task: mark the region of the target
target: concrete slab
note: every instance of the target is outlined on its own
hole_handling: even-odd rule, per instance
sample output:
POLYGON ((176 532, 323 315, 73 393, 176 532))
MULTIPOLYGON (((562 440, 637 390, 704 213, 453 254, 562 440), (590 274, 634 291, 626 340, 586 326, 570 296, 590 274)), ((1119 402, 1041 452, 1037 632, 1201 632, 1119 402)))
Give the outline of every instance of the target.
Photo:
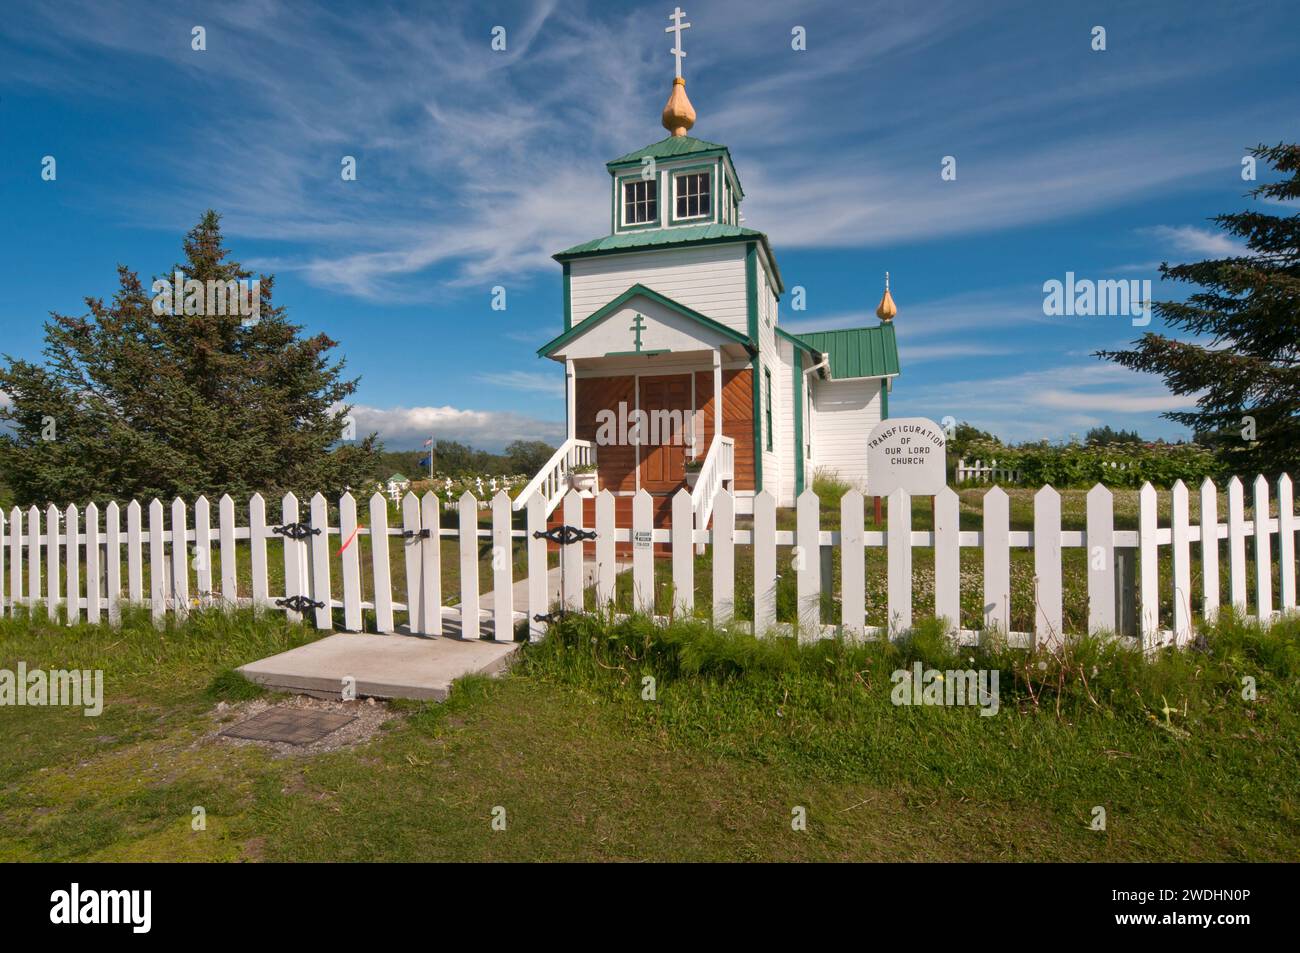
POLYGON ((341 698, 345 678, 353 677, 358 697, 399 698, 445 701, 453 680, 469 674, 496 674, 507 669, 519 647, 515 644, 433 637, 342 633, 245 665, 238 669, 249 680, 272 689, 297 692, 324 698, 341 698))

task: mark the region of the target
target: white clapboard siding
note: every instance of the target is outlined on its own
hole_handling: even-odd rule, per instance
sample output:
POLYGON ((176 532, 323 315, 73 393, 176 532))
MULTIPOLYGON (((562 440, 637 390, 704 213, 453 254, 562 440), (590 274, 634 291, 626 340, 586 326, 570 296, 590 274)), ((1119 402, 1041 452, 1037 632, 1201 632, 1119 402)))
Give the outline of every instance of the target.
POLYGON ((514 642, 513 571, 512 501, 508 493, 501 489, 492 500, 493 537, 493 634, 496 641, 514 642))
MULTIPOLYGON (((672 522, 670 543, 672 559, 673 599, 673 612, 675 616, 689 616, 694 610, 694 547, 692 543, 694 520, 690 492, 682 488, 672 498, 672 522)), ((758 503, 757 498, 755 502, 756 522, 758 503)))
POLYGON ((1157 527, 1157 494, 1150 482, 1144 483, 1139 493, 1139 573, 1140 634, 1144 649, 1149 650, 1159 646, 1157 527))
POLYGON ((821 633, 820 605, 821 600, 820 501, 810 487, 806 488, 796 501, 796 548, 794 554, 794 561, 796 573, 797 620, 799 638, 819 638, 821 633))
POLYGON ((897 489, 888 496, 887 555, 887 609, 888 627, 891 634, 904 632, 912 627, 912 579, 911 526, 911 496, 903 489, 897 489))
POLYGON ((328 502, 322 494, 316 492, 310 500, 311 526, 318 532, 310 538, 311 598, 318 604, 313 611, 317 630, 333 630, 332 596, 330 574, 330 545, 328 521, 328 502))
POLYGON ((196 589, 195 593, 200 605, 206 606, 211 604, 213 596, 212 543, 210 516, 210 504, 206 497, 200 496, 194 504, 194 564, 196 589))
POLYGON ((1230 480, 1228 486, 1228 537, 1230 600, 1235 609, 1243 615, 1248 611, 1247 597, 1244 502, 1243 485, 1238 477, 1234 476, 1230 480))
POLYGON ((986 632, 996 631, 1005 635, 1010 632, 1010 557, 1009 534, 1009 496, 999 487, 995 487, 983 496, 983 515, 984 628, 986 632))
POLYGON ((1220 600, 1219 551, 1219 534, 1217 486, 1207 477, 1200 486, 1200 528, 1203 594, 1203 615, 1206 622, 1213 622, 1217 617, 1220 600))
POLYGON ((403 535, 403 560, 405 572, 405 599, 408 611, 408 626, 411 633, 422 634, 421 621, 421 602, 423 594, 423 550, 420 544, 421 518, 419 499, 409 491, 402 497, 401 508, 403 535))
POLYGON ((595 545, 596 570, 595 605, 598 612, 607 612, 614 601, 616 584, 615 545, 615 517, 616 507, 614 495, 607 489, 602 489, 597 496, 595 504, 595 528, 597 535, 595 545))
POLYGON ((369 501, 370 521, 370 532, 372 563, 371 567, 374 590, 374 608, 377 632, 386 634, 395 632, 392 594, 390 558, 386 500, 380 493, 374 493, 369 501))
POLYGON ((188 572, 189 552, 187 544, 187 509, 183 501, 178 498, 173 501, 171 508, 172 541, 171 558, 172 596, 176 613, 183 618, 189 610, 188 572))
POLYGON ((776 501, 770 493, 763 489, 754 499, 754 603, 755 609, 754 632, 761 636, 771 631, 776 622, 777 558, 776 535, 776 501))
POLYGON ((714 548, 713 559, 713 620, 716 625, 727 625, 734 619, 734 583, 735 579, 734 564, 734 501, 731 492, 723 490, 716 495, 712 519, 713 525, 711 535, 714 548))
POLYGON ((77 624, 80 620, 80 592, 81 578, 79 550, 80 513, 75 505, 69 505, 65 512, 66 540, 66 610, 65 617, 68 625, 77 624))
POLYGON ((1296 588, 1295 535, 1297 526, 1293 508, 1293 487, 1291 479, 1286 473, 1279 477, 1277 490, 1279 517, 1278 523, 1280 584, 1279 588, 1280 604, 1279 608, 1285 612, 1296 609, 1296 588))
POLYGON ((934 499, 935 547, 934 561, 935 573, 935 617, 944 620, 955 635, 960 629, 960 502, 956 493, 949 487, 944 486, 934 499))
POLYGON ((0 510, 0 616, 4 615, 9 607, 9 595, 7 591, 7 583, 8 579, 6 572, 7 521, 4 513, 0 510))
POLYGON ((164 540, 164 510, 162 502, 155 498, 150 502, 148 513, 150 564, 150 602, 151 616, 156 623, 161 623, 168 608, 169 594, 167 588, 166 556, 164 540))
POLYGON ((347 491, 340 500, 339 508, 340 526, 340 554, 344 611, 344 629, 350 632, 361 632, 363 628, 360 555, 360 535, 356 499, 351 493, 347 491))
POLYGON ((1272 603, 1272 571, 1269 492, 1268 480, 1260 474, 1253 484, 1253 524, 1256 579, 1256 602, 1258 618, 1262 623, 1270 620, 1273 614, 1272 603))
POLYGON ((480 639, 480 611, 477 518, 477 499, 467 490, 462 496, 458 505, 461 596, 461 638, 466 639, 480 639))
MULTIPOLYGON (((422 526, 426 533, 422 541, 424 576, 421 603, 422 613, 421 630, 427 635, 443 635, 441 577, 441 505, 435 493, 427 491, 421 501, 421 512, 422 526)), ((359 590, 356 597, 359 604, 359 590)))
POLYGON ((634 497, 632 506, 633 550, 632 556, 633 568, 633 606, 635 611, 649 615, 654 612, 653 530, 653 499, 647 491, 640 489, 634 497), (639 540, 649 541, 644 546, 639 540))
POLYGON ((530 641, 538 641, 544 636, 546 629, 545 619, 550 611, 549 598, 549 575, 547 541, 544 535, 546 527, 545 503, 540 495, 534 494, 526 503, 527 551, 529 579, 528 588, 528 616, 530 641))
POLYGON ((1114 588, 1115 584, 1113 494, 1107 487, 1099 483, 1089 490, 1086 499, 1086 528, 1088 597, 1089 613, 1088 631, 1093 634, 1115 632, 1116 626, 1114 588))
POLYGON ((93 502, 87 506, 85 513, 85 552, 87 621, 92 625, 99 624, 101 617, 101 588, 102 574, 100 524, 100 515, 98 506, 93 502))
POLYGON ((1191 641, 1191 599, 1190 505, 1188 488, 1178 479, 1171 489, 1171 539, 1172 547, 1174 637, 1175 645, 1184 645, 1191 641))
POLYGON ((1060 495, 1052 486, 1044 486, 1034 496, 1034 556, 1036 583, 1035 644, 1054 649, 1063 643, 1063 604, 1060 495))

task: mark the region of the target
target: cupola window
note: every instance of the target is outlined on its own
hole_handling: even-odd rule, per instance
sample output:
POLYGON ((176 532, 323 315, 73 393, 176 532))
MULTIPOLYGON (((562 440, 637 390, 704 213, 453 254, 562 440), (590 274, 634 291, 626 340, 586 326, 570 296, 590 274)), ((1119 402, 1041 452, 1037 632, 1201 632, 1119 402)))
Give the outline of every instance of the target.
POLYGON ((659 217, 657 202, 657 181, 652 179, 631 181, 624 183, 624 224, 628 225, 649 223, 658 221, 659 217))
POLYGON ((675 190, 676 206, 675 215, 677 219, 707 217, 711 215, 711 200, 710 173, 706 172, 679 174, 675 179, 675 190))

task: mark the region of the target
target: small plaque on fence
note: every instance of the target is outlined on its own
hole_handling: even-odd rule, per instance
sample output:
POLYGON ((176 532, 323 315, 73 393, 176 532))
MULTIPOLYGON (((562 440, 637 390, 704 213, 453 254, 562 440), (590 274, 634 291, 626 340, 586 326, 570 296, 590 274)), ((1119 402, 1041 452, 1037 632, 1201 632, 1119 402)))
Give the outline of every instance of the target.
POLYGON ((884 497, 900 488, 913 495, 936 495, 946 484, 946 434, 938 424, 923 417, 886 419, 874 427, 868 437, 868 495, 884 497))
POLYGON ((639 550, 649 550, 652 545, 652 531, 646 530, 642 531, 633 531, 632 536, 634 549, 639 550))

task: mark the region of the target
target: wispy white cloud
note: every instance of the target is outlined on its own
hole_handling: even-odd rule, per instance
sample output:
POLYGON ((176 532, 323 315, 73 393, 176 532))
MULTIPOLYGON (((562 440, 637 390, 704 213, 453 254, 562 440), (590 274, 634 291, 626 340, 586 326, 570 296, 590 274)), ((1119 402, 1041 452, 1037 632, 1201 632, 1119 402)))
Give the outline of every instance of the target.
POLYGON ((1230 257, 1249 254, 1249 250, 1244 243, 1224 233, 1194 226, 1180 226, 1158 225, 1138 230, 1143 234, 1148 235, 1175 252, 1195 257, 1204 256, 1230 257))
POLYGON ((475 375, 475 380, 497 387, 520 391, 542 393, 552 396, 562 392, 563 384, 563 374, 513 370, 513 371, 492 372, 475 375))
POLYGON ((541 440, 557 443, 564 438, 565 426, 564 421, 546 421, 522 413, 503 411, 479 411, 446 406, 426 406, 382 408, 358 405, 351 410, 359 436, 376 431, 384 443, 392 449, 417 447, 432 435, 437 439, 459 440, 480 448, 497 450, 514 440, 541 440))
POLYGON ((1152 414, 1194 407, 1196 398, 1171 395, 1158 378, 1133 372, 1112 363, 1097 360, 1086 363, 1058 365, 1025 372, 942 382, 927 387, 924 393, 914 394, 900 386, 890 408, 898 407, 898 414, 921 413, 937 420, 948 414, 1012 441, 1059 438, 1103 424, 1139 428, 1143 436, 1177 436, 1182 430, 1169 421, 1152 422, 1152 414))

